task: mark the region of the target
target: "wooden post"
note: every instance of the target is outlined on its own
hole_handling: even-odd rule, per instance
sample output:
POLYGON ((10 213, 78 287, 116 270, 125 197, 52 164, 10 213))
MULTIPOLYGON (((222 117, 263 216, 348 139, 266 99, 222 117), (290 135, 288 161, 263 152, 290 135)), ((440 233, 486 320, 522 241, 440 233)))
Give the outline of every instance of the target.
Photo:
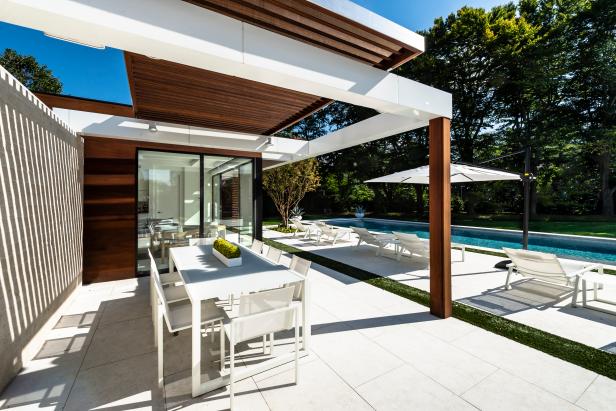
POLYGON ((448 118, 443 117, 430 120, 429 125, 429 218, 430 240, 430 310, 432 314, 442 318, 451 316, 452 307, 451 280, 451 227, 450 204, 451 195, 450 188, 450 122, 448 118))

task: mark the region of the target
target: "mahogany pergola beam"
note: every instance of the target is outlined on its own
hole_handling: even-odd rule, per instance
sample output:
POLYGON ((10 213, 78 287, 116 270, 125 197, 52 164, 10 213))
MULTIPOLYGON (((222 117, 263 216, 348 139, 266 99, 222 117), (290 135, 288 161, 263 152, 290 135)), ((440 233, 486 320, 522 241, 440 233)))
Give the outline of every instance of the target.
POLYGON ((438 317, 445 318, 451 316, 452 308, 451 277, 451 226, 450 201, 451 197, 450 184, 450 119, 442 117, 430 120, 429 125, 429 219, 430 241, 430 312, 438 317))

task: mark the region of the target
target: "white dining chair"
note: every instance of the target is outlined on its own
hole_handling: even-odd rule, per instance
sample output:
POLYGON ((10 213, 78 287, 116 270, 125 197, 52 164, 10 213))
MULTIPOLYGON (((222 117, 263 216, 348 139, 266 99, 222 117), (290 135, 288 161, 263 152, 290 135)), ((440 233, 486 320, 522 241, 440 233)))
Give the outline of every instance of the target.
MULTIPOLYGON (((293 256, 290 263, 289 270, 297 274, 306 279, 310 270, 311 265, 311 261, 301 258, 295 255, 293 256)), ((293 301, 300 301, 302 297, 303 289, 304 285, 304 281, 293 283, 289 285, 295 288, 294 289, 293 301)))
MULTIPOLYGON (((170 333, 176 333, 180 331, 192 328, 192 304, 188 301, 183 301, 178 303, 172 304, 166 299, 164 289, 158 280, 158 276, 154 276, 154 286, 157 298, 156 311, 156 317, 155 338, 157 347, 158 361, 158 384, 162 389, 164 374, 164 352, 163 319, 170 333)), ((225 318, 224 311, 216 305, 214 300, 207 300, 201 303, 201 325, 211 326, 211 339, 214 340, 214 330, 216 325, 219 325, 220 334, 220 338, 224 339, 222 334, 223 326, 223 321, 225 318)))
POLYGON ((155 324, 156 318, 156 297, 154 285, 155 279, 160 283, 167 300, 170 302, 175 302, 187 300, 188 296, 182 282, 179 273, 168 273, 160 274, 157 267, 155 260, 149 249, 148 250, 150 261, 150 303, 152 311, 152 318, 153 324, 155 324), (176 275, 178 279, 176 282, 176 275))
POLYGON ((255 239, 254 239, 250 247, 251 251, 255 252, 256 253, 261 254, 263 250, 263 242, 259 240, 255 239))
MULTIPOLYGON (((299 313, 297 305, 292 304, 293 289, 289 287, 284 287, 240 296, 239 311, 237 317, 226 320, 223 326, 224 332, 230 342, 230 407, 233 411, 234 396, 235 362, 235 347, 239 343, 259 337, 272 336, 276 332, 284 331, 295 328, 295 384, 298 380, 299 336, 299 313)), ((221 335, 220 350, 221 371, 224 371, 225 363, 225 340, 221 335)), ((271 349, 269 354, 273 354, 273 338, 271 338, 271 349)))
POLYGON ((268 250, 266 254, 266 258, 272 262, 276 264, 278 264, 282 255, 282 250, 272 246, 269 246, 268 250))

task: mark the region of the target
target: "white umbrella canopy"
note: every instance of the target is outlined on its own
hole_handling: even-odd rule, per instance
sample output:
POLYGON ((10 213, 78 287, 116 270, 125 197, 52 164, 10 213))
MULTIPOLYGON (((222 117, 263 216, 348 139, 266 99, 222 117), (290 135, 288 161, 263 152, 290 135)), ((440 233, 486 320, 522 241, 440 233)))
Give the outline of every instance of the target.
MULTIPOLYGON (((450 164, 451 183, 461 183, 490 181, 513 180, 522 180, 519 174, 512 173, 481 167, 458 164, 450 164)), ((397 183, 420 184, 429 184, 429 165, 399 172, 365 181, 367 183, 397 183)))

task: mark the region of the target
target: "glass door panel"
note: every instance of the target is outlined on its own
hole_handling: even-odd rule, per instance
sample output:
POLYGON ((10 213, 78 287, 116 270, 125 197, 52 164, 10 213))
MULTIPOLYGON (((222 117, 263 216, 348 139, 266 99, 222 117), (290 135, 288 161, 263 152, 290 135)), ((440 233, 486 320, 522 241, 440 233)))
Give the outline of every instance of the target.
POLYGON ((152 252, 160 271, 165 272, 168 268, 168 251, 170 247, 186 245, 189 238, 198 237, 200 228, 200 155, 147 151, 139 151, 138 160, 138 220, 137 275, 149 273, 148 249, 152 252))

